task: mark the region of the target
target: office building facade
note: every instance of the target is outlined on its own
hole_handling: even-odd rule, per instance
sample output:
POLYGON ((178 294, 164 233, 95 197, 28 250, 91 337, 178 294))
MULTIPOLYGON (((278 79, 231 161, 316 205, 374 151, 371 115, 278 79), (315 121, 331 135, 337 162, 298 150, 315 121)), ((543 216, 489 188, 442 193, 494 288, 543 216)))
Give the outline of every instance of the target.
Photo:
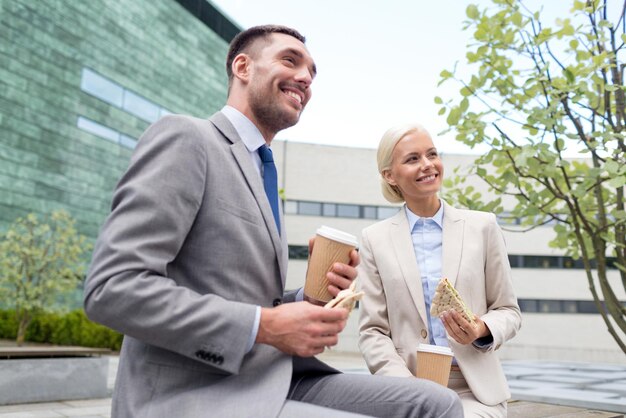
MULTIPOLYGON (((183 113, 205 118, 223 106, 228 91, 224 63, 229 40, 241 29, 206 0, 130 0, 50 1, 0 0, 0 227, 2 231, 17 217, 33 212, 42 216, 56 209, 66 209, 76 218, 80 232, 94 240, 109 209, 114 186, 127 166, 137 139, 150 124, 167 113, 183 113)), ((504 358, 576 360, 625 363, 625 357, 610 337, 592 303, 584 273, 574 261, 548 246, 551 228, 547 226, 525 233, 505 232, 517 292, 524 318, 521 334, 499 351, 504 358)), ((328 225, 358 235, 365 226, 395 214, 399 208, 386 202, 380 195, 374 150, 276 141, 273 145, 284 201, 286 231, 291 252, 287 288, 302 286, 306 270, 307 243, 320 225, 328 225)), ((356 351, 358 310, 353 313, 337 350, 356 351)), ((469 164, 471 156, 443 155, 448 174, 456 166, 469 164)), ((618 282, 617 271, 610 271, 611 281, 618 282)), ((515 224, 502 224, 508 229, 516 230, 515 224)), ((477 180, 476 187, 485 189, 477 180)))
MULTIPOLYGON (((509 255, 514 285, 523 316, 522 328, 517 337, 498 350, 503 359, 530 359, 619 363, 626 364, 626 357, 609 334, 600 315, 595 308, 582 263, 547 245, 553 236, 552 225, 541 226, 527 232, 512 218, 503 215, 500 219, 509 255)), ((306 268, 306 244, 321 224, 344 230, 360 237, 361 230, 372 223, 396 213, 399 208, 386 201, 380 191, 375 150, 305 144, 278 140, 274 145, 279 168, 279 181, 284 190, 286 220, 290 246, 290 258, 288 287, 295 288, 303 285, 306 268)), ((358 311, 352 314, 339 343, 339 350, 357 350, 358 328, 358 311)), ((455 167, 466 167, 473 162, 474 157, 467 155, 443 155, 442 159, 447 173, 452 173, 455 167)), ((609 269, 608 276, 621 301, 626 299, 617 269, 609 269)), ((475 176, 466 180, 488 199, 490 195, 485 183, 475 176)))
POLYGON ((110 207, 111 194, 119 177, 126 167, 138 136, 155 120, 168 113, 181 113, 204 117, 219 109, 225 101, 227 86, 224 64, 228 43, 240 29, 206 1, 97 0, 84 2, 68 0, 56 1, 0 0, 0 155, 0 228, 4 228, 17 217, 33 212, 42 216, 56 209, 66 209, 76 218, 81 233, 93 238, 110 207))

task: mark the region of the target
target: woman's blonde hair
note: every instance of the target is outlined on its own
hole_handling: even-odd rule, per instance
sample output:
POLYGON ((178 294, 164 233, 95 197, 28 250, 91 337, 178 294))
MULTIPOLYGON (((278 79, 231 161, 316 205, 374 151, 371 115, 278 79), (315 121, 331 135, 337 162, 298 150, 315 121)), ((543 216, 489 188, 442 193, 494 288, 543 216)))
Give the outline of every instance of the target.
POLYGON ((392 127, 385 132, 381 138, 377 152, 377 161, 379 174, 381 175, 381 187, 383 195, 390 203, 400 203, 405 201, 401 191, 399 188, 388 183, 384 176, 384 172, 390 169, 392 161, 393 151, 398 142, 408 134, 413 133, 427 132, 423 126, 415 123, 411 123, 392 127))

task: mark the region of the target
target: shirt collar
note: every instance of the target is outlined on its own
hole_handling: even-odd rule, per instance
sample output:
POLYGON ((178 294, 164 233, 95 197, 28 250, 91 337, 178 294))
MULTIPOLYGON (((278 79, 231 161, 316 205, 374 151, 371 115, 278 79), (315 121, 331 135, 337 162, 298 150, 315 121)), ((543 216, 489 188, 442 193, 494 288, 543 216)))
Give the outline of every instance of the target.
POLYGON ((256 152, 257 149, 266 143, 266 142, 259 130, 246 116, 232 106, 227 105, 222 108, 221 112, 232 124, 249 152, 256 152))
POLYGON ((424 218, 414 214, 405 203, 405 210, 408 220, 410 228, 411 232, 419 220, 423 220, 432 219, 441 229, 443 226, 443 215, 444 209, 443 211, 444 206, 442 201, 440 199, 440 207, 434 216, 429 218, 424 218))

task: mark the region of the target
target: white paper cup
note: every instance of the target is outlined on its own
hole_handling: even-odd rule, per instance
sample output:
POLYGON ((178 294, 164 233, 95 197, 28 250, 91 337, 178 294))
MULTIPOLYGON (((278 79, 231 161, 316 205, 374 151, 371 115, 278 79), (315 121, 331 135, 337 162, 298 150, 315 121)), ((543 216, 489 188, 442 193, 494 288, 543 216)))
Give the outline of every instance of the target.
POLYGON ((332 265, 336 262, 349 264, 350 258, 350 252, 357 247, 358 242, 355 236, 342 231, 325 226, 321 226, 316 232, 313 251, 308 263, 304 292, 305 296, 319 304, 324 304, 332 299, 333 295, 328 290, 329 283, 326 274, 332 269, 332 265))
POLYGON ((452 350, 448 347, 424 344, 419 344, 417 350, 417 367, 415 375, 420 378, 428 379, 447 387, 448 383, 453 355, 452 350))

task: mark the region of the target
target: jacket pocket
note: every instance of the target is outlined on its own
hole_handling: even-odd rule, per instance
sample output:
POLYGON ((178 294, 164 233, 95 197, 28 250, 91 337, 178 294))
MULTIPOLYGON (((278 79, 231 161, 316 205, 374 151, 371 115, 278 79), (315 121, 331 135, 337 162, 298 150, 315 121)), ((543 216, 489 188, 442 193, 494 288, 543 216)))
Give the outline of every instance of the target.
MULTIPOLYGON (((236 205, 231 202, 225 200, 221 198, 217 198, 218 204, 218 208, 223 211, 227 213, 243 220, 257 227, 263 224, 263 220, 260 215, 260 211, 251 211, 241 206, 236 205)), ((256 209, 256 205, 253 207, 256 209)))

